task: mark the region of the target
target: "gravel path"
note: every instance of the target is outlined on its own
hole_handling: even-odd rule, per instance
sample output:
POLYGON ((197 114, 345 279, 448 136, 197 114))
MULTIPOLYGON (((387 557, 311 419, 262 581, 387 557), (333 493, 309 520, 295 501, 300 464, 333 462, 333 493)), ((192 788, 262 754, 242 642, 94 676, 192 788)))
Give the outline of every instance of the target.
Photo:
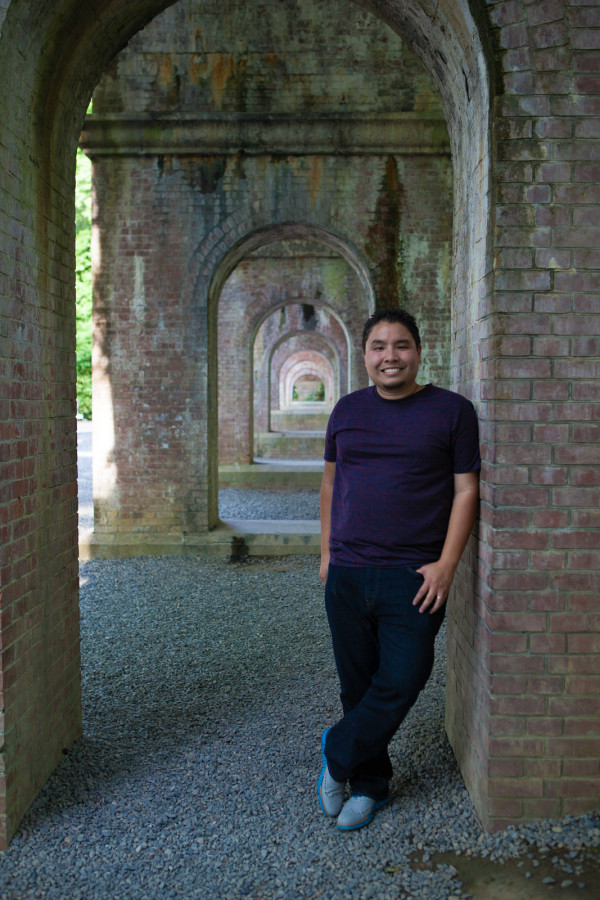
POLYGON ((425 865, 433 852, 451 850, 505 860, 559 846, 570 851, 571 884, 584 883, 578 865, 578 848, 600 844, 600 822, 590 816, 492 835, 482 835, 444 733, 444 635, 440 634, 438 659, 431 681, 391 746, 395 775, 391 788, 392 801, 368 828, 342 835, 319 810, 316 794, 321 732, 339 714, 338 690, 314 557, 292 557, 232 564, 225 561, 170 558, 85 562, 81 569, 84 735, 66 756, 27 815, 13 843, 0 860, 0 898, 32 898, 177 898, 283 900, 356 898, 445 900, 462 895, 455 868, 447 864, 425 865))
MULTIPOLYGON (((296 490, 290 489, 268 490, 263 489, 253 490, 227 488, 219 490, 219 514, 221 518, 307 520, 319 518, 319 490, 296 490)), ((78 468, 79 514, 80 529, 87 529, 93 527, 92 470, 92 436, 90 423, 81 423, 78 435, 78 468)))
POLYGON ((219 490, 219 514, 221 518, 262 519, 283 519, 302 520, 319 519, 319 490, 302 490, 282 489, 270 491, 262 489, 250 490, 228 488, 219 490))
MULTIPOLYGON (((316 793, 322 730, 339 715, 338 688, 314 557, 290 557, 233 564, 224 561, 171 558, 85 562, 81 568, 83 738, 70 750, 29 811, 9 849, 0 857, 0 899, 58 898, 72 900, 154 900, 213 900, 347 900, 445 900, 467 896, 461 861, 494 865, 486 885, 512 866, 522 866, 521 887, 485 897, 540 898, 559 886, 562 899, 597 897, 600 818, 589 815, 486 835, 479 827, 444 732, 445 636, 441 631, 433 677, 390 747, 395 770, 390 803, 367 829, 343 835, 320 813, 316 793), (538 890, 525 894, 525 884, 538 890)), ((232 490, 221 492, 221 515, 266 517, 315 518, 316 492, 250 492, 232 490)), ((91 524, 91 434, 80 434, 80 510, 83 528, 91 524)))

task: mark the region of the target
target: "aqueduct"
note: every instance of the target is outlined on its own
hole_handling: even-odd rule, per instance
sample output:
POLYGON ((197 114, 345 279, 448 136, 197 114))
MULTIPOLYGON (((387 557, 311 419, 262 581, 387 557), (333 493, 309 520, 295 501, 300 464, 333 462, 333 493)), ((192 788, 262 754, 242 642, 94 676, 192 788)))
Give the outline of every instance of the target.
MULTIPOLYGON (((97 189, 131 197, 163 184, 160 204, 146 206, 148 218, 170 225, 163 235, 173 268, 162 266, 160 283, 149 279, 157 256, 132 229, 129 263, 113 251, 129 225, 116 226, 108 205, 98 211, 98 251, 102 267, 97 304, 99 401, 112 411, 99 456, 104 467, 99 526, 134 541, 139 527, 185 552, 185 535, 203 535, 216 523, 217 313, 229 279, 276 241, 317 241, 348 265, 371 303, 402 299, 402 283, 387 266, 397 229, 363 233, 370 222, 385 225, 404 212, 393 204, 410 181, 408 164, 422 168, 421 184, 440 185, 444 166, 421 152, 425 144, 443 157, 446 132, 453 176, 451 299, 435 351, 448 348, 447 383, 473 400, 480 416, 483 458, 481 518, 460 570, 449 609, 446 729, 481 822, 488 830, 541 817, 583 812, 600 806, 600 617, 596 611, 598 546, 598 211, 599 8, 570 0, 362 0, 348 5, 365 28, 385 29, 389 66, 397 35, 419 60, 439 95, 445 125, 385 104, 370 113, 343 105, 341 84, 328 83, 324 96, 338 89, 339 110, 272 109, 267 78, 247 77, 194 30, 197 80, 210 70, 226 101, 234 87, 237 107, 210 109, 183 128, 168 115, 172 98, 190 84, 168 65, 169 47, 156 50, 165 106, 161 121, 111 110, 110 78, 105 83, 105 112, 83 138, 96 160, 97 189), (362 217, 334 197, 333 184, 354 167, 353 191, 364 190, 362 217), (139 400, 137 429, 126 431, 122 417, 125 396, 139 400), (173 194, 185 187, 188 202, 185 218, 168 217, 173 194), (225 175, 232 190, 207 216, 202 198, 219 196, 225 175), (116 297, 110 268, 120 264, 124 288, 116 297), (358 156, 381 160, 377 166, 354 165, 358 156), (245 109, 248 98, 261 96, 262 108, 245 109), (137 359, 137 381, 122 361, 137 359), (173 387, 165 412, 165 385, 173 387)), ((2 362, 2 562, 1 566, 2 778, 1 841, 5 846, 33 798, 81 729, 78 626, 73 195, 76 150, 90 98, 105 72, 115 73, 115 57, 151 20, 172 5, 175 17, 197 8, 220 34, 219 7, 211 0, 173 4, 160 0, 0 0, 0 274, 2 362)), ((326 32, 342 4, 304 0, 257 3, 230 0, 226 6, 239 17, 280 8, 303 36, 316 19, 326 32)), ((261 63, 282 74, 288 32, 280 31, 282 44, 261 63)), ((345 74, 351 92, 359 53, 353 54, 345 74)), ((423 275, 423 295, 436 293, 423 275)))

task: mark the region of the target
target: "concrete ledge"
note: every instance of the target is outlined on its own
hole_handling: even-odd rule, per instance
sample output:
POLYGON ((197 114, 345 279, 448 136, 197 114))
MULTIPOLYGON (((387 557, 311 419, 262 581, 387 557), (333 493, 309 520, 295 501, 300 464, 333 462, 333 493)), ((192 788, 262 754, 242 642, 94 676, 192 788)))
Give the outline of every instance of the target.
POLYGON ((302 463, 275 462, 255 463, 247 465, 219 465, 219 487, 254 488, 272 489, 283 488, 319 488, 321 483, 323 470, 323 460, 310 462, 306 461, 302 463))
POLYGON ((248 114, 233 113, 155 114, 129 112, 86 116, 79 144, 90 157, 105 155, 215 154, 235 155, 240 152, 253 155, 277 154, 294 155, 319 154, 352 155, 393 154, 430 155, 449 154, 450 150, 446 121, 440 116, 428 118, 419 113, 393 113, 324 115, 248 114))
POLYGON ((97 534, 91 530, 81 532, 79 538, 79 560, 125 558, 147 556, 211 556, 235 559, 242 559, 248 556, 316 555, 320 553, 320 526, 318 520, 248 520, 233 519, 224 521, 211 532, 190 535, 152 534, 97 534))

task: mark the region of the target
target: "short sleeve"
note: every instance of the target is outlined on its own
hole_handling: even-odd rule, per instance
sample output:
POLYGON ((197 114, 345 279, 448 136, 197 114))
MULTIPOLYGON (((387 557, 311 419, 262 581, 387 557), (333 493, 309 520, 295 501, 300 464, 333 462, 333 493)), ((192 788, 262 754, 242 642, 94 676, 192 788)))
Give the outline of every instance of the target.
POLYGON ((336 462, 337 454, 335 435, 334 416, 335 408, 329 419, 326 431, 325 441, 324 458, 326 462, 336 462))
POLYGON ((461 404, 455 431, 453 451, 453 470, 455 474, 460 474, 479 470, 481 466, 478 422, 476 413, 472 403, 465 398, 461 404))

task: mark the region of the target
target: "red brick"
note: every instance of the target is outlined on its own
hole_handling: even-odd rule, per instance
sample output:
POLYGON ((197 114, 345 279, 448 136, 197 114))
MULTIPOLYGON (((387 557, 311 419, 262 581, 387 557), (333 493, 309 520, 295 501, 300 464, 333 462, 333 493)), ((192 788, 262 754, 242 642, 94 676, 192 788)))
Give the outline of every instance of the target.
MULTIPOLYGON (((573 444, 575 445, 556 446, 554 451, 555 463, 567 465, 574 465, 597 464, 598 460, 598 450, 597 446, 589 444, 573 444)), ((581 506, 596 505, 592 502, 589 503, 584 500, 583 502, 572 502, 567 505, 581 506)))
POLYGON ((527 820, 558 818, 561 813, 560 801, 550 798, 540 798, 532 799, 526 798, 523 803, 523 817, 527 820))
POLYGON ((559 780, 547 780, 544 785, 544 792, 546 796, 565 797, 587 797, 600 798, 600 782, 594 783, 585 778, 573 779, 563 778, 559 780))
POLYGON ((600 612, 598 615, 581 613, 573 614, 568 613, 560 614, 555 613, 550 615, 550 629, 552 633, 563 632, 573 633, 578 632, 600 632, 600 612))
MULTIPOLYGON (((555 506, 568 506, 589 507, 591 508, 600 506, 600 490, 592 488, 579 487, 575 488, 561 487, 552 488, 552 501, 555 506)), ((590 535, 585 536, 584 533, 578 532, 570 538, 571 543, 564 545, 581 548, 597 546, 590 535)))
POLYGON ((569 600, 569 609, 573 612, 581 611, 586 612, 594 612, 598 608, 596 599, 592 593, 585 593, 581 594, 571 593, 569 600))
MULTIPOLYGON (((502 738, 501 737, 490 740, 489 751, 491 757, 495 757, 508 758, 512 757, 531 758, 541 758, 546 755, 545 744, 545 740, 540 738, 524 737, 519 738, 511 737, 502 738)), ((589 757, 590 753, 584 754, 582 751, 580 754, 568 753, 563 755, 585 755, 589 757)), ((571 742, 565 741, 570 750, 572 746, 571 742)), ((554 755, 562 755, 555 750, 554 755)), ((579 749, 583 751, 583 745, 579 749)), ((577 745, 577 741, 572 742, 577 745)))
POLYGON ((496 715, 492 717, 489 728, 489 732, 492 737, 521 736, 525 734, 525 718, 518 716, 512 715, 496 715))
POLYGON ((526 734, 533 737, 555 737, 563 735, 564 731, 564 722, 562 718, 552 718, 547 715, 528 718, 527 725, 526 734))
MULTIPOLYGON (((600 654, 600 635, 596 634, 569 634, 568 639, 568 652, 572 654, 600 654)), ((589 670, 594 673, 600 670, 600 660, 589 663, 594 667, 589 670)))
POLYGON ((566 639, 564 635, 560 634, 532 634, 529 638, 530 652, 537 654, 561 654, 565 652, 566 646, 566 639))
MULTIPOLYGON (((547 626, 547 618, 545 614, 541 613, 534 613, 506 614, 498 613, 491 616, 495 631, 504 632, 524 632, 528 633, 545 631, 547 626)), ((520 573, 515 573, 517 580, 520 573)), ((526 590, 525 583, 521 589, 526 590)), ((545 576, 543 580, 545 584, 545 576)))
MULTIPOLYGON (((515 664, 519 666, 518 654, 525 654, 527 650, 527 636, 524 634, 504 634, 492 633, 489 637, 489 649, 492 654, 500 654, 498 655, 510 654, 510 659, 515 659, 515 664), (511 654, 515 654, 514 658, 511 654)), ((493 659, 498 658, 494 656, 493 659)))
MULTIPOLYGON (((492 819, 495 826, 495 830, 501 830, 509 826, 514 824, 514 821, 520 819, 523 814, 523 801, 519 798, 505 798, 495 797, 487 800, 487 808, 488 814, 492 819)), ((539 800, 534 801, 539 803, 539 800)))
POLYGON ((514 797, 518 798, 535 797, 541 797, 543 794, 543 782, 541 778, 535 778, 531 776, 525 778, 502 778, 498 777, 493 779, 490 784, 490 797, 514 797))
MULTIPOLYGON (((589 655, 552 656, 548 658, 548 671, 554 674, 589 675, 595 675, 600 673, 600 667, 596 651, 589 655)), ((569 653, 574 654, 570 644, 575 639, 569 636, 569 653)), ((585 647, 589 646, 589 642, 586 642, 585 647)), ((587 648, 583 653, 588 653, 587 648)))
POLYGON ((538 530, 526 532, 520 529, 497 531, 492 535, 492 546, 496 548, 502 548, 507 549, 514 548, 533 549, 542 550, 548 547, 548 535, 538 530))
MULTIPOLYGON (((549 494, 547 488, 537 487, 520 488, 500 487, 495 491, 496 502, 500 505, 507 507, 513 506, 518 507, 525 506, 529 507, 538 506, 548 506, 549 494)), ((575 504, 567 501, 566 505, 591 505, 591 503, 581 503, 575 504)))
POLYGON ((524 774, 524 761, 520 759, 491 759, 488 768, 488 773, 491 778, 500 777, 518 778, 524 774))
POLYGON ((512 655, 508 654, 501 655, 498 652, 491 655, 490 668, 492 673, 507 673, 528 675, 533 674, 542 674, 545 670, 545 661, 540 657, 533 657, 516 653, 512 655))
POLYGON ((564 444, 568 442, 570 437, 569 425, 551 424, 536 424, 533 429, 533 439, 537 443, 564 444))
POLYGON ((595 531, 576 531, 570 530, 565 532, 557 531, 553 537, 553 544, 555 547, 584 549, 600 547, 600 534, 595 531))
POLYGON ((563 679, 558 676, 529 676, 527 691, 534 694, 554 694, 561 693, 563 689, 563 679))
POLYGON ((539 570, 564 570, 567 566, 567 554, 564 552, 555 552, 550 551, 546 552, 536 552, 531 555, 531 568, 539 570))
POLYGON ((496 695, 523 694, 527 692, 527 678, 523 675, 494 675, 491 679, 491 691, 496 695))
POLYGON ((554 337, 535 337, 533 341, 533 351, 534 355, 555 357, 558 356, 570 356, 570 340, 567 338, 562 338, 554 337))
POLYGON ((568 474, 569 470, 565 467, 537 467, 532 470, 532 482, 535 484, 559 485, 568 483, 568 474))

